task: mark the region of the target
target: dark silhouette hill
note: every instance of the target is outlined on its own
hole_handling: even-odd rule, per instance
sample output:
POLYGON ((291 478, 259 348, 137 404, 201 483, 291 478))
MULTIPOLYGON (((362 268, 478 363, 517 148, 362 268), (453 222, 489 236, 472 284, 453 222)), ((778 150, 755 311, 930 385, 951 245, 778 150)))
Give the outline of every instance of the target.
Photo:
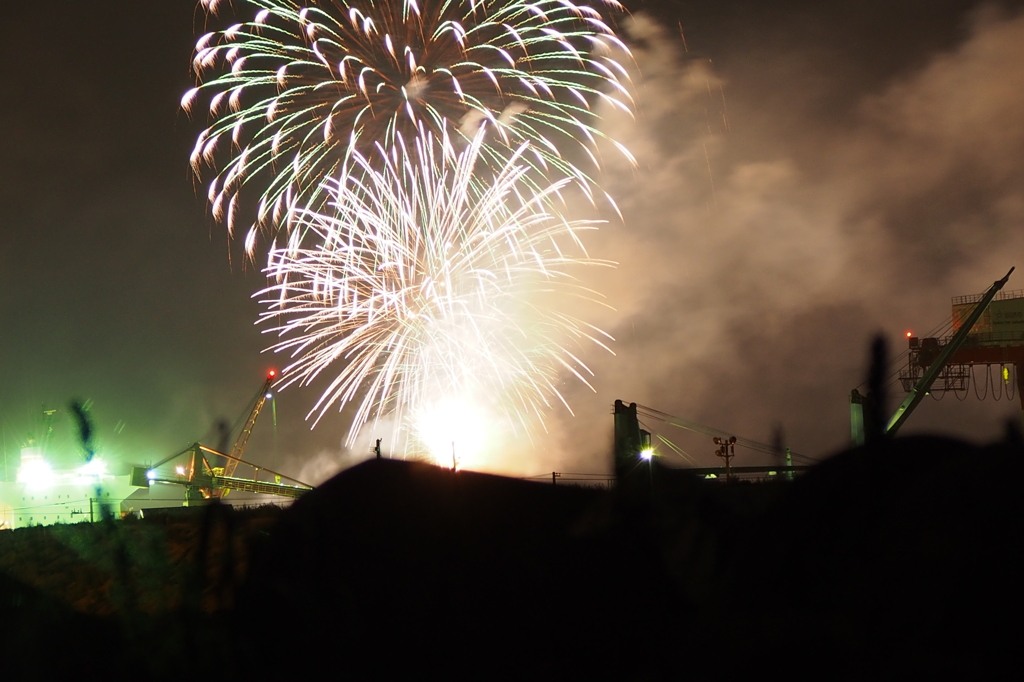
POLYGON ((612 497, 603 491, 553 486, 400 461, 372 460, 345 472, 294 504, 255 564, 240 603, 240 641, 257 652, 271 646, 344 673, 390 675, 430 672, 512 677, 541 674, 561 677, 619 669, 655 674, 661 662, 649 655, 649 647, 661 647, 683 605, 662 590, 666 580, 649 549, 617 522, 612 497), (289 614, 286 624, 268 630, 258 624, 268 613, 289 614))
POLYGON ((939 437, 876 438, 870 446, 838 453, 788 484, 708 481, 658 466, 636 470, 611 491, 545 484, 390 460, 374 460, 343 472, 282 512, 237 511, 221 505, 152 517, 143 523, 18 530, 0 544, 32 559, 34 570, 0 574, 0 630, 5 680, 113 666, 105 678, 172 679, 213 670, 220 679, 319 676, 359 679, 442 677, 458 678, 737 679, 773 677, 841 679, 931 677, 996 678, 1015 665, 1022 598, 1020 544, 1024 534, 1024 450, 1016 436, 984 448, 939 437), (117 563, 114 549, 128 558, 112 579, 76 567, 117 563), (155 538, 178 539, 161 551, 155 538))
POLYGON ((1014 661, 1023 630, 1019 618, 1024 599, 1020 543, 1024 538, 1024 449, 1012 433, 1006 442, 980 448, 952 439, 922 436, 881 441, 831 457, 797 481, 782 500, 754 523, 723 588, 723 606, 716 619, 720 633, 741 644, 729 668, 738 674, 764 673, 771 669, 853 679, 929 674, 945 677, 994 679, 1000 677, 1014 661))
POLYGON ((5 680, 19 680, 38 679, 40 675, 81 676, 84 665, 107 658, 124 657, 116 621, 82 614, 51 598, 32 587, 0 574, 0 651, 2 655, 2 675, 5 680), (112 637, 105 637, 102 633, 111 633, 112 637))
POLYGON ((238 642, 241 651, 279 650, 343 673, 386 676, 430 671, 473 677, 573 676, 732 679, 777 672, 854 679, 924 672, 991 673, 1021 632, 1011 616, 1020 604, 1018 544, 1022 536, 1022 449, 1013 442, 981 448, 945 438, 919 437, 879 442, 836 455, 791 484, 720 484, 661 468, 614 493, 532 483, 395 461, 371 461, 342 474, 290 508, 263 549, 240 599, 238 642), (267 629, 257 625, 268 609, 291 615, 286 625, 267 629))

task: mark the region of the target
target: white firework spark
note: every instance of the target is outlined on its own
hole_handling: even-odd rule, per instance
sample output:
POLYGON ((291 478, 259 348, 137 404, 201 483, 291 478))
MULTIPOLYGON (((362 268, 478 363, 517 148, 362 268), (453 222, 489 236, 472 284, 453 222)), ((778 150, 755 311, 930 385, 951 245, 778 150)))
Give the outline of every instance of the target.
POLYGON ((473 171, 487 132, 480 131, 465 150, 457 151, 447 136, 424 132, 407 146, 376 149, 373 159, 354 152, 327 189, 333 201, 325 214, 295 207, 292 219, 300 226, 271 249, 266 271, 272 285, 257 294, 266 307, 261 317, 281 339, 270 350, 291 354, 295 361, 283 371, 284 383, 309 384, 325 373, 329 384, 310 414, 319 419, 333 405, 357 404, 349 435, 350 445, 363 423, 383 417, 414 418, 432 405, 452 400, 483 406, 525 426, 554 402, 564 402, 557 385, 570 373, 586 383, 589 372, 575 349, 592 342, 604 347, 609 336, 566 311, 582 298, 596 300, 596 294, 579 286, 571 272, 582 265, 612 265, 588 258, 579 235, 597 227, 593 222, 570 222, 548 209, 552 196, 568 179, 559 180, 538 192, 524 185, 526 147, 516 150, 490 184, 476 182, 473 171))
MULTIPOLYGON (((480 162, 498 172, 526 141, 532 175, 523 179, 539 190, 549 178, 572 177, 589 193, 591 186, 581 166, 561 153, 571 140, 587 164, 598 163, 592 152, 598 132, 592 106, 598 99, 628 111, 632 105, 626 72, 612 55, 629 53, 597 10, 573 0, 361 0, 241 0, 256 13, 252 19, 199 38, 192 63, 199 84, 184 95, 181 106, 190 111, 202 98, 213 120, 197 141, 191 160, 197 175, 206 164, 219 170, 208 189, 213 214, 234 230, 239 208, 238 192, 251 180, 264 189, 246 243, 251 256, 259 227, 278 227, 296 203, 318 211, 331 199, 321 185, 324 178, 359 169, 343 160, 353 150, 377 166, 372 148, 419 136, 421 130, 468 144, 483 123, 494 133, 481 147, 480 162)), ((222 2, 202 0, 207 11, 215 14, 222 2)), ((617 0, 598 0, 606 9, 622 10, 617 0)))

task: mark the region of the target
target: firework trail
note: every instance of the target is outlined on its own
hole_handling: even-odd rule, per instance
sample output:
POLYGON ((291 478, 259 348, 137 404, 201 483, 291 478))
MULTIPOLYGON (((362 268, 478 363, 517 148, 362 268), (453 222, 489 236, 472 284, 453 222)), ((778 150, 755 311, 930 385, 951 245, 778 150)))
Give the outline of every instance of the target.
MULTIPOLYGON (((259 227, 279 227, 295 205, 319 211, 331 198, 321 182, 346 167, 346 172, 361 171, 369 160, 379 169, 373 145, 393 146, 399 138, 412 139, 425 131, 465 146, 483 124, 492 132, 475 157, 497 174, 527 141, 530 150, 516 160, 531 167, 531 175, 522 179, 540 193, 550 178, 572 177, 589 193, 591 184, 581 166, 559 151, 571 143, 588 165, 598 163, 591 150, 598 133, 592 104, 600 99, 629 112, 631 105, 626 72, 613 55, 628 52, 596 9, 568 0, 362 0, 310 0, 303 5, 287 0, 242 0, 256 12, 253 19, 200 37, 192 63, 199 85, 185 93, 181 106, 190 111, 200 100, 207 105, 212 123, 198 138, 191 160, 197 175, 205 164, 219 170, 207 190, 213 213, 233 233, 239 210, 239 190, 250 181, 264 189, 244 245, 252 256, 259 227), (358 152, 363 163, 345 163, 347 153, 358 152)), ((216 14, 220 0, 201 0, 208 13, 216 14)), ((598 0, 609 9, 622 10, 617 0, 598 0)))
POLYGON ((332 201, 328 213, 296 208, 293 218, 301 228, 271 250, 267 272, 272 284, 258 295, 266 307, 261 317, 281 339, 271 350, 288 353, 296 360, 284 371, 285 383, 309 384, 326 370, 341 367, 310 414, 320 418, 332 405, 359 404, 349 432, 349 445, 363 424, 386 415, 404 423, 445 400, 483 406, 525 426, 545 408, 562 399, 557 386, 566 370, 585 382, 588 371, 573 349, 610 337, 564 310, 596 295, 578 285, 570 272, 582 265, 609 265, 587 258, 579 236, 596 224, 571 222, 548 210, 548 200, 568 179, 553 183, 539 193, 524 184, 526 147, 515 151, 490 184, 474 180, 474 168, 487 132, 479 131, 467 148, 457 151, 448 137, 423 133, 413 141, 396 149, 376 148, 376 159, 353 153, 335 180, 327 184, 332 201))

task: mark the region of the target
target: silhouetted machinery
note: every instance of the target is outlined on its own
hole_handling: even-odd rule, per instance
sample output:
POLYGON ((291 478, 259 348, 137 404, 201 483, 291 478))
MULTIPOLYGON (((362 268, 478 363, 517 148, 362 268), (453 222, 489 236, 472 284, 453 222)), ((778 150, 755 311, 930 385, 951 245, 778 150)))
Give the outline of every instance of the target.
MULTIPOLYGON (((985 382, 991 382, 991 366, 1000 366, 1000 378, 1009 388, 1011 368, 1015 376, 1014 389, 1020 396, 1024 411, 1024 378, 1021 371, 1024 367, 1024 290, 1001 292, 1015 268, 1011 270, 982 294, 955 297, 952 301, 952 334, 948 336, 919 338, 908 333, 909 350, 907 367, 900 371, 899 379, 908 395, 884 426, 884 433, 894 435, 926 395, 948 391, 967 391, 977 367, 984 367, 985 382)), ((867 398, 854 389, 851 395, 851 434, 854 445, 864 444, 866 428, 864 408, 867 398)))
POLYGON ((153 484, 173 484, 186 486, 186 507, 201 504, 211 499, 225 497, 231 490, 296 498, 312 490, 311 486, 266 468, 243 460, 242 456, 257 420, 267 400, 272 397, 270 389, 277 376, 276 371, 271 370, 257 395, 229 455, 195 442, 184 450, 168 457, 149 467, 132 467, 132 484, 141 487, 147 487, 153 484), (252 479, 234 475, 240 464, 249 467, 254 471, 252 479), (273 475, 273 481, 260 480, 261 475, 273 475))
MULTIPOLYGON (((692 475, 715 478, 723 476, 730 481, 735 475, 754 476, 765 475, 772 476, 779 475, 790 480, 794 473, 808 469, 803 465, 793 466, 793 457, 805 460, 811 460, 780 444, 769 446, 750 439, 740 437, 665 413, 650 407, 616 400, 613 407, 614 423, 614 459, 616 480, 620 485, 630 477, 641 471, 650 472, 652 461, 657 455, 652 442, 652 433, 640 427, 640 416, 653 422, 712 437, 711 442, 720 448, 715 454, 726 460, 726 467, 697 468, 692 466, 679 469, 692 475), (757 466, 732 466, 731 461, 737 444, 750 450, 769 455, 778 460, 778 464, 757 466)), ((669 440, 659 433, 655 434, 662 445, 694 463, 691 458, 669 440)))

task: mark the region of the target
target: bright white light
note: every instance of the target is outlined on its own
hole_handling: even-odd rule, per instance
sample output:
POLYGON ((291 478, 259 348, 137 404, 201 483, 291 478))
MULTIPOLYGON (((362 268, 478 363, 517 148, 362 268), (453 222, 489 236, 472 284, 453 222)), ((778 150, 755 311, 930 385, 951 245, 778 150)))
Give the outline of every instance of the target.
POLYGON ((424 409, 417 411, 413 418, 415 437, 439 466, 460 468, 472 468, 480 466, 491 440, 489 427, 492 421, 483 409, 468 400, 458 399, 443 399, 424 409))
POLYGON ((78 469, 78 476, 90 478, 99 478, 107 474, 107 467, 105 462, 99 457, 95 457, 78 469))
POLYGON ((17 472, 17 482, 26 484, 29 488, 36 489, 45 488, 51 486, 55 480, 55 476, 49 465, 41 459, 32 459, 27 461, 23 461, 17 472))
POLYGON ((146 475, 149 480, 153 480, 157 478, 157 474, 156 470, 152 470, 148 470, 146 475))
POLYGON ((649 448, 645 448, 639 453, 641 458, 646 461, 650 461, 653 457, 654 453, 653 449, 649 448))
POLYGON ((183 466, 176 466, 175 468, 175 472, 179 475, 184 476, 185 474, 185 467, 183 466))

